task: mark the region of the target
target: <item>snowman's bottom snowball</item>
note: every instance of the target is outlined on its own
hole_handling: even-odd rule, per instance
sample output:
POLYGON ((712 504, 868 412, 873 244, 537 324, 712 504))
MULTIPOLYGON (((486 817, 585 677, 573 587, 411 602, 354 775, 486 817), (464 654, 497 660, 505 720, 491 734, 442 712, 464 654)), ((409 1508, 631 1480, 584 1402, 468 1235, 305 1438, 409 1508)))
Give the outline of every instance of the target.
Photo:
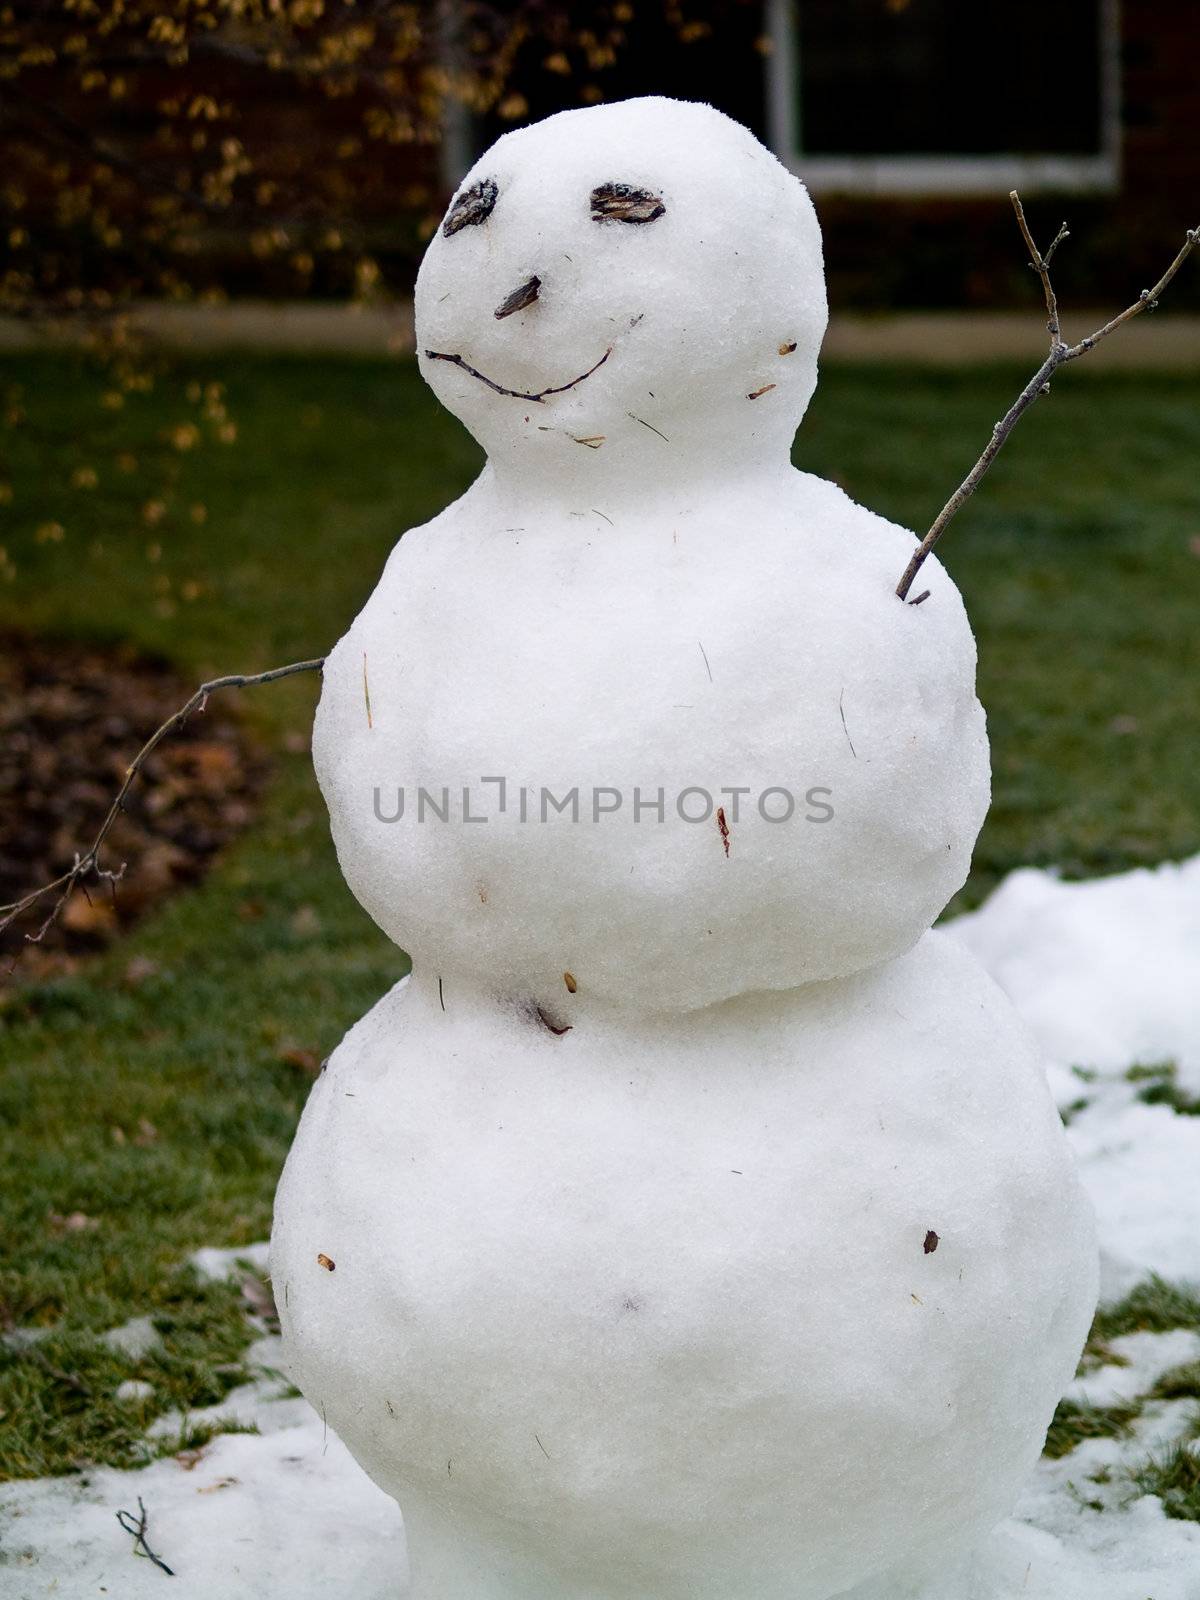
POLYGON ((998 989, 950 937, 928 934, 910 954, 865 974, 627 1029, 593 1020, 557 1038, 536 1019, 461 986, 419 976, 392 991, 347 1037, 313 1090, 277 1196, 271 1270, 293 1374, 305 1394, 407 1514, 415 1600, 818 1600, 848 1591, 912 1593, 912 1574, 953 1558, 1010 1508, 1077 1359, 1095 1301, 1093 1226, 1033 1046, 998 989))

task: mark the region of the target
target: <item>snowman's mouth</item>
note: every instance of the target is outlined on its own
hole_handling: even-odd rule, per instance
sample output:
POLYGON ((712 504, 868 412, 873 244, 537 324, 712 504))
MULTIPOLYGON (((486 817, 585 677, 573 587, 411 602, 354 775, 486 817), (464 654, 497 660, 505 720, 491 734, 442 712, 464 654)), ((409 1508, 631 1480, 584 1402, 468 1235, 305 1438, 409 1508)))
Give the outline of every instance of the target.
POLYGON ((519 391, 499 384, 471 365, 458 353, 446 353, 426 349, 425 354, 427 359, 447 362, 460 368, 495 392, 503 396, 517 398, 533 403, 543 403, 549 396, 569 391, 585 381, 606 362, 613 352, 611 345, 593 366, 583 373, 564 384, 547 387, 538 392, 519 391))

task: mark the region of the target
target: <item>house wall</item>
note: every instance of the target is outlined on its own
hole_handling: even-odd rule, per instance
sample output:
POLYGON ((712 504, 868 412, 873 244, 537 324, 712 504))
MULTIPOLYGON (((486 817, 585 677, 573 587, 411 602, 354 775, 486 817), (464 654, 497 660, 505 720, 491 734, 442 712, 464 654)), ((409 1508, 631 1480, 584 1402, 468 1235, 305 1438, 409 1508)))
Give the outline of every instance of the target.
MULTIPOLYGON (((1057 281, 1065 306, 1121 304, 1155 281, 1182 242, 1185 228, 1200 224, 1200 13, 1191 0, 1157 0, 1153 6, 1126 0, 1120 19, 1121 176, 1114 195, 1040 194, 1027 205, 1036 236, 1048 239, 1066 217, 1072 233, 1059 259, 1057 281)), ((839 304, 858 308, 954 305, 985 307, 1027 305, 1030 295, 1029 276, 1004 195, 989 198, 884 200, 826 194, 818 202, 826 236, 832 293, 839 304)), ((1172 307, 1200 306, 1200 273, 1184 273, 1171 290, 1172 307)))
MULTIPOLYGON (((283 75, 245 75, 234 65, 219 68, 212 90, 238 105, 237 131, 276 168, 298 221, 283 221, 284 244, 265 252, 249 224, 202 220, 186 270, 194 284, 212 283, 235 295, 344 295, 353 280, 354 260, 365 253, 379 261, 387 289, 402 294, 410 287, 423 244, 440 217, 462 157, 439 149, 428 128, 415 143, 366 141, 345 166, 329 161, 330 151, 360 136, 365 102, 304 93, 283 75), (313 277, 298 276, 291 263, 302 248, 306 208, 340 225, 347 247, 338 257, 319 256, 313 277)), ((1116 305, 1155 281, 1183 238, 1184 227, 1200 225, 1200 8, 1191 0, 1107 0, 1119 6, 1120 180, 1115 194, 1041 193, 1025 197, 1036 235, 1048 239, 1066 217, 1073 234, 1060 255, 1057 279, 1065 306, 1116 305)), ((767 85, 772 26, 782 0, 614 0, 608 10, 622 16, 623 43, 612 60, 589 59, 573 4, 544 8, 564 25, 570 71, 548 66, 546 38, 531 38, 510 79, 509 121, 495 114, 472 121, 464 130, 466 151, 483 149, 505 127, 573 105, 652 92, 710 100, 770 140, 774 128, 767 85)), ((1007 183, 993 193, 966 198, 816 193, 825 234, 831 298, 842 309, 1029 306, 1031 281, 1006 197, 1007 183)), ((115 139, 151 118, 158 99, 179 90, 177 75, 163 73, 161 83, 144 74, 134 98, 109 111, 115 139)), ((1171 307, 1200 307, 1200 271, 1191 270, 1172 287, 1171 307)), ((92 103, 65 108, 80 117, 96 115, 92 103)), ((963 70, 987 73, 982 55, 963 70)), ((891 9, 921 0, 877 0, 891 9)))

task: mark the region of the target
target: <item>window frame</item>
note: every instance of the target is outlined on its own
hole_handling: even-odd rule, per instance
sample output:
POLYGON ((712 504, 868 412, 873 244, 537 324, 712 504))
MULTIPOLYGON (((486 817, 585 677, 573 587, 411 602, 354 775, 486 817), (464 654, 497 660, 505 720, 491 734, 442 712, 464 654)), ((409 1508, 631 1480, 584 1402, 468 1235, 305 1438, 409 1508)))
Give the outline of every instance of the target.
POLYGON ((766 61, 766 110, 770 144, 778 156, 816 194, 840 194, 892 198, 959 198, 996 197, 1016 188, 1026 195, 1053 191, 1109 195, 1120 190, 1122 172, 1120 0, 1098 0, 1100 56, 1099 102, 1101 146, 1097 154, 893 155, 805 155, 801 147, 799 52, 793 9, 804 0, 766 0, 764 22, 771 49, 766 61))

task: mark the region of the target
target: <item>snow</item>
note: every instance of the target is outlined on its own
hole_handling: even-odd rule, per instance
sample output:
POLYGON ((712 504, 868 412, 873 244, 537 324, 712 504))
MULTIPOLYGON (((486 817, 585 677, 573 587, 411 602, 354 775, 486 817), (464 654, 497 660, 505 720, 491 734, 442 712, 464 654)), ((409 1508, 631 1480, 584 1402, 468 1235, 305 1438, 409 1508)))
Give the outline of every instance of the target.
POLYGON ((1179 1088, 1200 1093, 1200 856, 1189 860, 1083 882, 1064 882, 1053 873, 1024 869, 1010 875, 979 912, 955 920, 952 933, 982 961, 1011 999, 1049 1059, 1050 1079, 1061 1108, 1071 1109, 1068 1135, 1098 1214, 1104 1298, 1118 1298, 1150 1271, 1176 1281, 1200 1276, 1200 1116, 1177 1115, 1169 1105, 1142 1103, 1146 1081, 1128 1081, 1130 1067, 1176 1064, 1179 1088))
POLYGON ((1200 1335, 1191 1329, 1174 1329, 1161 1333, 1143 1331, 1115 1338, 1106 1346, 1119 1360, 1078 1377, 1066 1391, 1068 1398, 1097 1406, 1108 1406, 1135 1399, 1149 1392, 1164 1374, 1173 1369, 1200 1360, 1200 1335))
POLYGON ((373 1486, 303 1400, 260 1403, 258 1435, 226 1434, 213 1441, 194 1464, 169 1457, 135 1473, 93 1468, 82 1476, 12 1484, 3 1490, 5 1564, 0 1569, 0 1593, 8 1600, 77 1600, 105 1594, 123 1600, 163 1596, 165 1577, 149 1560, 133 1558, 131 1537, 115 1521, 118 1508, 137 1514, 139 1495, 148 1512, 148 1544, 175 1572, 165 1592, 174 1600, 290 1600, 395 1600, 403 1591, 403 1532, 396 1504, 373 1486))
POLYGON ((153 1385, 148 1382, 141 1380, 129 1379, 124 1381, 118 1385, 114 1393, 117 1401, 123 1404, 137 1404, 152 1397, 154 1390, 153 1385))
MULTIPOLYGON (((160 1595, 164 1575, 131 1554, 132 1542, 114 1520, 118 1508, 136 1511, 140 1494, 150 1515, 149 1543, 175 1570, 169 1593, 178 1600, 327 1600, 401 1600, 406 1592, 401 1522, 394 1503, 375 1487, 305 1401, 278 1398, 279 1380, 265 1376, 235 1399, 234 1414, 258 1421, 259 1435, 222 1435, 189 1464, 170 1457, 138 1472, 95 1470, 78 1477, 9 1484, 0 1491, 7 1563, 0 1571, 0 1593, 8 1600, 78 1600, 105 1592, 129 1600, 160 1595)), ((952 1577, 934 1600, 1196 1600, 1200 1567, 1200 1525, 1165 1517, 1155 1498, 1136 1495, 1122 1474, 1182 1432, 1192 1411, 1186 1401, 1148 1403, 1130 1438, 1088 1440, 1061 1460, 1040 1460, 1012 1518, 995 1535, 972 1578, 952 1577)), ((1139 996, 1147 993, 1135 949, 1114 978, 1088 980, 1085 954, 1099 938, 1139 937, 1121 926, 1131 902, 1143 906, 1146 927, 1173 926, 1173 941, 1158 946, 1158 958, 1184 974, 1195 969, 1200 945, 1179 938, 1182 919, 1171 920, 1179 883, 1196 882, 1200 859, 1179 868, 1128 874, 1083 885, 1058 884, 1049 874, 1016 873, 977 914, 952 926, 988 959, 1027 1019, 1050 1014, 1040 985, 1072 996, 1074 1004, 1052 1014, 1062 1057, 1086 1066, 1095 1008, 1104 1004, 1130 1037, 1137 1037, 1139 996), (1031 897, 1051 890, 1056 900, 1054 945, 1041 963, 1021 961, 1019 946, 1005 947, 999 919, 1011 917, 1014 881, 1031 897), (1163 898, 1162 917, 1155 916, 1154 894, 1163 898), (1078 981, 1062 989, 1074 966, 1078 981)), ((1200 1281, 1200 1229, 1178 1230, 1173 1213, 1195 1187, 1200 1164, 1200 1119, 1140 1105, 1118 1069, 1086 1085, 1064 1069, 1058 1076, 1064 1105, 1087 1093, 1091 1105, 1068 1129, 1088 1192, 1098 1207, 1104 1251, 1138 1262, 1138 1249, 1172 1263, 1171 1278, 1200 1281), (1157 1179, 1158 1212, 1135 1182, 1142 1223, 1134 1236, 1121 1220, 1121 1191, 1136 1175, 1146 1113, 1175 1132, 1143 1164, 1157 1179), (1104 1138, 1079 1137, 1084 1117, 1107 1130, 1104 1138), (1168 1254, 1154 1248, 1159 1235, 1173 1240, 1168 1254), (1107 1152, 1126 1145, 1120 1162, 1107 1152)), ((1070 1396, 1102 1406, 1146 1395, 1164 1372, 1200 1357, 1200 1337, 1187 1330, 1115 1338, 1110 1348, 1128 1364, 1105 1366, 1073 1382, 1070 1396)), ((265 1260, 265 1246, 201 1254, 214 1274, 237 1270, 240 1260, 265 1260)), ((278 1342, 262 1341, 255 1353, 264 1369, 280 1366, 278 1342)), ((1178 1052, 1182 1035, 1161 1038, 1167 1055, 1178 1052)), ((1022 923, 1011 938, 1036 937, 1036 924, 1022 923)))
POLYGON ((1010 874, 981 912, 956 920, 955 934, 971 948, 1014 1002, 1052 1060, 1119 1074, 1135 1064, 1177 1063, 1181 1083, 1200 1095, 1200 856, 1190 860, 1082 882, 1064 882, 1053 874, 1026 868, 1010 874))
POLYGON ((203 1248, 193 1253, 189 1261, 203 1281, 224 1281, 240 1276, 245 1267, 264 1275, 268 1271, 269 1244, 265 1241, 235 1249, 203 1248))
POLYGON ((488 449, 489 463, 464 498, 400 540, 369 603, 327 660, 312 749, 344 875, 367 911, 446 990, 480 981, 578 1026, 588 1006, 680 1012, 749 992, 845 975, 911 949, 963 881, 989 794, 987 739, 975 688, 975 645, 956 586, 935 560, 922 570, 923 605, 902 605, 893 592, 913 549, 913 534, 855 504, 837 486, 791 468, 789 444, 813 388, 825 306, 819 231, 805 189, 749 133, 710 108, 649 99, 577 111, 504 136, 464 183, 496 182, 497 203, 485 220, 433 238, 416 289, 420 348, 462 353, 483 374, 532 392, 613 353, 588 381, 538 403, 498 393, 457 366, 424 358, 424 376, 488 449), (645 224, 592 220, 588 195, 607 180, 654 188, 666 210, 645 224), (543 285, 534 304, 499 320, 493 309, 532 273, 543 285))
POLYGON ((725 477, 732 463, 751 473, 787 451, 816 385, 818 350, 828 322, 821 233, 804 186, 744 128, 708 106, 650 97, 573 111, 515 130, 494 144, 463 179, 460 195, 482 181, 495 183, 495 206, 478 224, 435 234, 421 264, 415 291, 416 344, 422 374, 447 409, 460 418, 483 446, 496 473, 511 480, 527 505, 530 482, 574 506, 589 481, 619 495, 623 473, 630 491, 694 471, 709 481, 725 477), (594 190, 613 181, 641 188, 661 201, 661 213, 642 224, 595 218, 594 190), (537 299, 512 316, 495 315, 508 295, 537 276, 537 299), (446 357, 457 354, 499 388, 547 395, 541 402, 501 393, 446 357))
POLYGON ((144 1316, 131 1319, 123 1325, 109 1330, 102 1336, 102 1340, 109 1348, 133 1361, 141 1359, 160 1343, 160 1337, 150 1317, 144 1316))

